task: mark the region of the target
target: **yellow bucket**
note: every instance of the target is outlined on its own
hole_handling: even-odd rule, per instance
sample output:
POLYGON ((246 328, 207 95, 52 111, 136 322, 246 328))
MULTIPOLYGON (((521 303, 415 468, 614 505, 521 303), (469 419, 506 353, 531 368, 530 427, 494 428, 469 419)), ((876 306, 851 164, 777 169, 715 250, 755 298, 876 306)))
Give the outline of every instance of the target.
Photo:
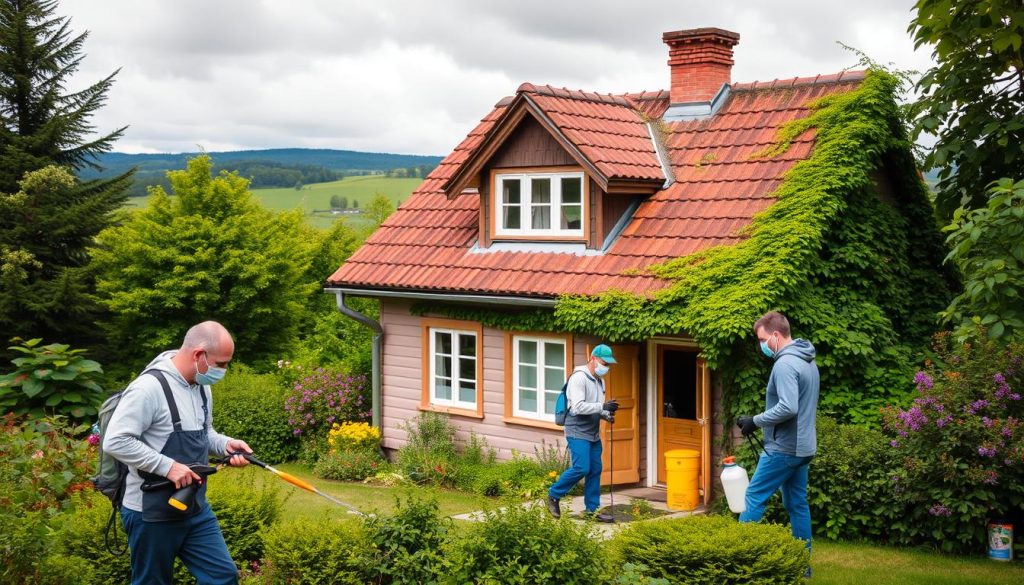
POLYGON ((674 510, 692 510, 698 507, 699 501, 698 479, 700 466, 700 451, 689 449, 676 449, 665 452, 667 475, 666 479, 667 495, 667 507, 674 510))

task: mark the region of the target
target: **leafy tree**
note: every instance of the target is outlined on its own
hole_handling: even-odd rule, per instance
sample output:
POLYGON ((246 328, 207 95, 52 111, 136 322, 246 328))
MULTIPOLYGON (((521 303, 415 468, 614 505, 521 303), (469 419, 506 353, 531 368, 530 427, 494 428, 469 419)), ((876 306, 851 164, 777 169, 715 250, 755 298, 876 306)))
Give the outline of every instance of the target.
POLYGON ((94 326, 97 307, 89 301, 90 277, 83 270, 93 236, 112 221, 111 213, 123 203, 130 172, 114 178, 77 183, 70 173, 49 165, 60 165, 75 173, 85 167, 95 167, 95 157, 109 150, 124 128, 93 139, 90 118, 103 105, 113 80, 113 74, 80 91, 68 92, 64 87, 82 62, 81 50, 88 33, 72 36, 67 17, 54 17, 55 0, 0 0, 0 195, 0 273, 6 292, 0 300, 0 329, 8 334, 80 342, 94 326))
POLYGON ((330 205, 331 209, 337 209, 341 208, 341 203, 340 196, 336 195, 332 195, 330 199, 330 205))
MULTIPOLYGON (((159 187, 154 189, 149 208, 136 213, 122 226, 110 228, 98 236, 103 247, 93 255, 100 271, 98 294, 114 316, 108 326, 109 341, 126 360, 142 360, 157 351, 177 346, 188 326, 206 319, 219 320, 235 337, 237 354, 247 362, 280 357, 294 341, 305 304, 316 285, 305 280, 313 251, 313 240, 298 211, 275 214, 262 207, 248 190, 248 181, 234 173, 221 172, 219 176, 211 177, 212 161, 204 154, 189 161, 185 170, 168 172, 174 198, 159 187)), ((125 367, 138 367, 137 361, 125 367)))
POLYGON ((909 30, 914 36, 916 46, 931 45, 937 65, 926 72, 917 85, 922 95, 915 108, 917 118, 916 135, 927 134, 938 138, 925 162, 927 168, 940 168, 936 205, 940 216, 948 219, 961 203, 973 208, 985 206, 985 188, 995 179, 1016 175, 1024 165, 1024 5, 1023 0, 919 0, 909 30))
POLYGON ((990 189, 987 207, 971 210, 961 207, 955 212, 953 222, 944 229, 950 233, 947 241, 953 247, 947 258, 958 266, 964 277, 964 291, 956 297, 941 315, 944 321, 957 327, 956 333, 961 340, 971 337, 978 329, 978 325, 984 326, 991 339, 1024 340, 1024 180, 1015 182, 1010 179, 1000 179, 990 189))
POLYGON ((382 193, 377 192, 365 208, 365 214, 377 225, 382 224, 395 210, 394 204, 389 197, 382 193))

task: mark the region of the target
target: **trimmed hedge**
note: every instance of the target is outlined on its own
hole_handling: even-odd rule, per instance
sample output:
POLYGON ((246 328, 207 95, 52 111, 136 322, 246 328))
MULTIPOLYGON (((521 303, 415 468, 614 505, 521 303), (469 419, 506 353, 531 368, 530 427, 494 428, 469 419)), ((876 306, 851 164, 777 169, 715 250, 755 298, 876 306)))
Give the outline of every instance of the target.
POLYGON ((640 523, 627 527, 615 536, 610 543, 611 558, 617 567, 627 562, 646 565, 648 574, 666 579, 671 583, 697 585, 750 584, 760 585, 800 583, 810 561, 810 555, 803 542, 792 537, 787 527, 765 524, 741 524, 730 518, 712 516, 661 520, 640 523))
POLYGON ((295 520, 275 526, 264 534, 266 555, 261 576, 254 582, 296 585, 360 585, 367 582, 365 573, 369 568, 362 562, 372 554, 373 549, 359 523, 350 521, 323 520, 318 522, 307 520, 295 520))
POLYGON ((246 441, 259 459, 272 464, 296 459, 299 455, 300 443, 288 423, 288 416, 283 406, 289 391, 278 376, 271 374, 257 374, 247 367, 241 364, 232 366, 229 375, 221 382, 213 387, 214 399, 213 407, 214 427, 223 434, 246 441))

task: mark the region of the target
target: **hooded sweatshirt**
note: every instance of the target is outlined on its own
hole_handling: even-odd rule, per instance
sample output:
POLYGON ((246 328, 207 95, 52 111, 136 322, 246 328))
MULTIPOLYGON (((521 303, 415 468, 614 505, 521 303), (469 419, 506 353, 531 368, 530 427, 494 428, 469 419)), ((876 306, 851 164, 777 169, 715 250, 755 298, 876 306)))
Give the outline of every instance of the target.
POLYGON ((564 426, 565 438, 573 438, 582 439, 593 442, 600 440, 600 423, 605 394, 604 383, 602 379, 591 374, 587 365, 576 367, 570 375, 566 392, 566 400, 568 407, 568 415, 564 426))
MULTIPOLYGON (((109 422, 103 443, 103 450, 127 465, 129 469, 123 506, 134 511, 142 512, 142 499, 140 470, 166 477, 174 460, 160 453, 174 429, 169 407, 159 380, 154 375, 146 374, 138 377, 128 385, 109 422)), ((188 384, 171 361, 177 350, 161 353, 145 369, 158 369, 164 373, 178 407, 182 431, 202 430, 204 422, 201 392, 206 393, 208 413, 205 418, 210 452, 221 456, 226 455, 226 447, 231 438, 216 432, 212 427, 212 398, 209 386, 188 384)), ((179 461, 183 464, 195 463, 190 461, 179 461)))
POLYGON ((796 339, 779 351, 774 357, 774 363, 768 383, 766 395, 766 411, 754 417, 755 424, 764 429, 765 451, 803 457, 813 456, 816 452, 816 412, 819 395, 819 373, 815 362, 816 350, 808 340, 796 339))

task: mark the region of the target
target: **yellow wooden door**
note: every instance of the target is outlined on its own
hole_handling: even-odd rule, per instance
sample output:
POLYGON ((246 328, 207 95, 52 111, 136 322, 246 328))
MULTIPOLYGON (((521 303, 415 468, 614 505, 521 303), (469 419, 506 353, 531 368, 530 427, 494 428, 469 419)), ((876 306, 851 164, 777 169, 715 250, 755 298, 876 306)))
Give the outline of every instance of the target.
MULTIPOLYGON (((606 399, 616 398, 620 406, 616 413, 614 426, 602 421, 603 460, 602 485, 610 484, 613 479, 615 484, 634 483, 639 481, 640 436, 639 431, 639 350, 637 345, 612 345, 612 349, 617 363, 611 367, 605 378, 606 390, 606 399)), ((593 348, 587 348, 588 355, 593 348)))
POLYGON ((656 345, 657 395, 656 409, 657 461, 657 481, 663 484, 666 480, 665 452, 674 449, 692 449, 702 454, 698 484, 704 493, 705 502, 710 492, 709 462, 710 454, 709 396, 710 390, 708 370, 703 361, 697 358, 697 350, 693 348, 668 345, 656 345))

